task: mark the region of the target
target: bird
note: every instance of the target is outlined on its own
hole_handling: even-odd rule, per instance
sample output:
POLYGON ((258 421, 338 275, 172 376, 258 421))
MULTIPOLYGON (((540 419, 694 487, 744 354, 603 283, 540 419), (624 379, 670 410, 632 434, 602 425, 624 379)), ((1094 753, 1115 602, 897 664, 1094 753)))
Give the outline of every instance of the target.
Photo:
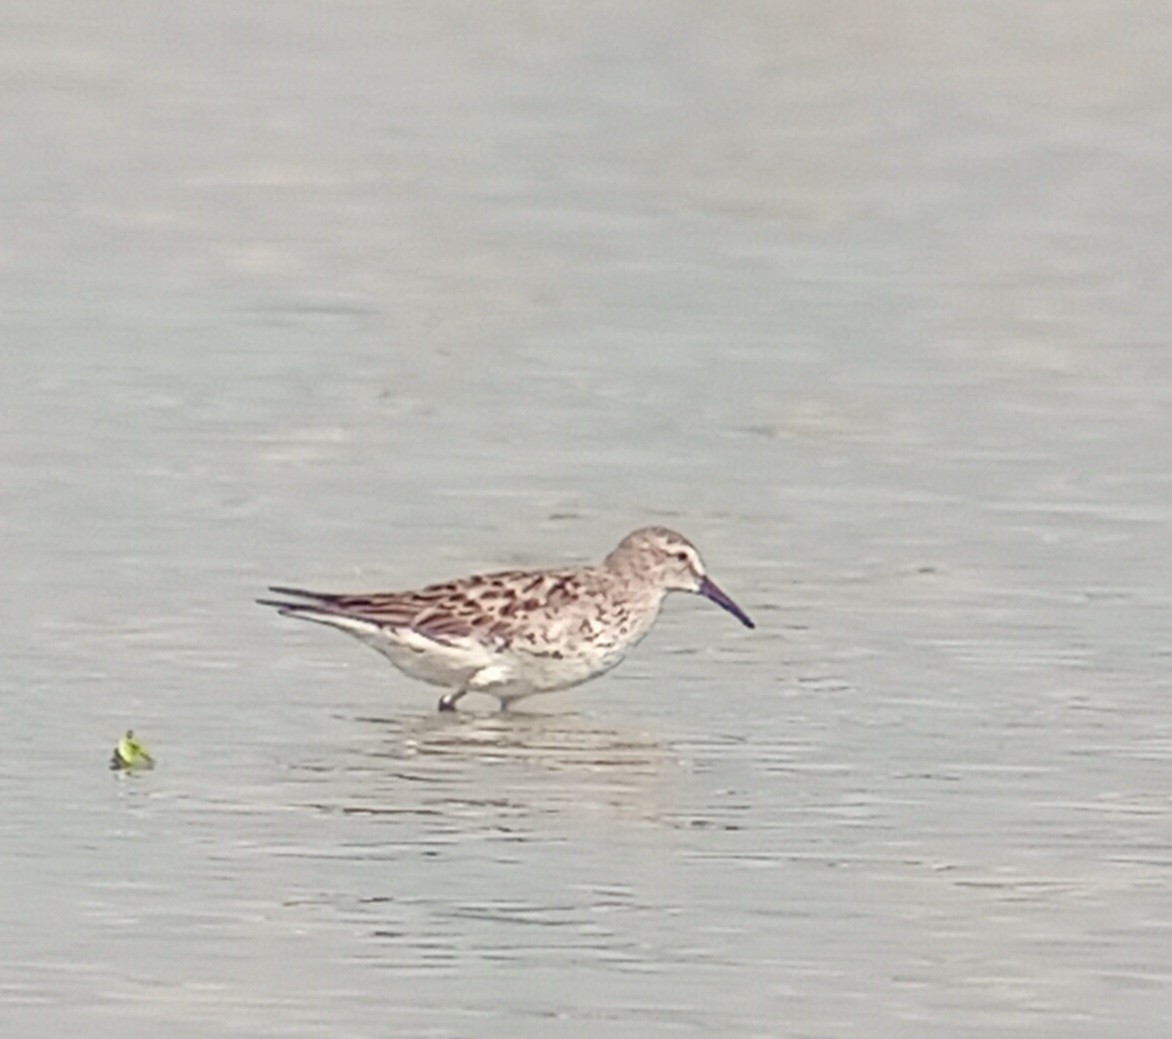
POLYGON ((600 564, 476 574, 414 590, 382 593, 334 593, 271 585, 269 591, 280 598, 256 600, 283 615, 338 628, 377 650, 404 674, 446 690, 437 702, 439 711, 451 711, 468 692, 486 693, 496 698, 502 710, 523 698, 573 687, 612 670, 650 630, 668 592, 680 591, 703 596, 729 612, 750 630, 756 626, 747 614, 711 579, 696 547, 684 536, 663 526, 648 526, 630 532, 600 564))

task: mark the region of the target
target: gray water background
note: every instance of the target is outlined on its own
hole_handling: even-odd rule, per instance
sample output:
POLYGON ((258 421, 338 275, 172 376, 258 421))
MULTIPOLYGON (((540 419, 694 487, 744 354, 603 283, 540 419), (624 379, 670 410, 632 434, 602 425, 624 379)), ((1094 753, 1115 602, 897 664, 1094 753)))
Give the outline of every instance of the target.
POLYGON ((47 2, 0 10, 0 588, 0 1030, 6 1035, 1155 1035, 1172 1025, 1172 628, 1172 256, 1172 22, 1163 3, 613 4, 47 2), (597 559, 629 529, 651 521, 677 526, 699 543, 714 575, 760 624, 750 633, 708 603, 674 598, 651 636, 617 672, 519 717, 433 714, 435 696, 344 636, 274 617, 251 603, 269 582, 393 589, 485 568, 597 559), (161 760, 152 774, 115 778, 105 767, 117 735, 132 725, 161 760))

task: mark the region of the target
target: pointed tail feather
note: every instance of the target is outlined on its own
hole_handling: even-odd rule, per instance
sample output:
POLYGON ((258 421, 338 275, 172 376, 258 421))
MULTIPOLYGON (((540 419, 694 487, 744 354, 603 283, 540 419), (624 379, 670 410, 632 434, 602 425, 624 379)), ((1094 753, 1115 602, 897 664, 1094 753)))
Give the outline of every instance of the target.
MULTIPOLYGON (((325 593, 287 586, 269 586, 269 591, 278 595, 310 600, 321 603, 335 601, 345 597, 336 593, 325 593)), ((275 602, 265 600, 264 605, 277 605, 275 602)))
MULTIPOLYGON (((334 627, 360 637, 375 635, 380 630, 380 626, 377 622, 352 615, 339 608, 331 608, 328 602, 314 603, 296 603, 270 599, 256 599, 257 604, 276 608, 281 615, 334 627)), ((273 588, 283 594, 294 594, 289 590, 273 588)))

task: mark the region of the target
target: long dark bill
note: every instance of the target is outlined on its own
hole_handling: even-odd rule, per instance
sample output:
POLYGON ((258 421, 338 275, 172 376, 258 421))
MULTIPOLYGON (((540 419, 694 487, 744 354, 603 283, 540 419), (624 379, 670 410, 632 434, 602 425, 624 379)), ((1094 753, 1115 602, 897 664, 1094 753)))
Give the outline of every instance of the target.
POLYGON ((755 624, 741 608, 708 577, 704 577, 698 590, 699 594, 709 599, 729 612, 746 626, 751 629, 755 628, 755 624))

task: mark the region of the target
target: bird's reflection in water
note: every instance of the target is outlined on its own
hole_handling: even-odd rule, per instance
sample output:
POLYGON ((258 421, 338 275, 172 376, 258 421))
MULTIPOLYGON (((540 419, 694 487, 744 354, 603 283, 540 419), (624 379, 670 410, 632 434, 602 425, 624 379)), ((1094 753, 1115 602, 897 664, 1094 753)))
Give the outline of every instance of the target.
POLYGON ((317 803, 314 807, 349 814, 390 815, 453 819, 487 815, 499 822, 556 815, 598 815, 656 822, 668 809, 679 762, 670 747, 646 732, 606 724, 575 713, 529 713, 516 710, 486 714, 459 712, 352 718, 365 730, 342 761, 307 766, 314 773, 329 773, 343 782, 331 787, 333 804, 317 803))

